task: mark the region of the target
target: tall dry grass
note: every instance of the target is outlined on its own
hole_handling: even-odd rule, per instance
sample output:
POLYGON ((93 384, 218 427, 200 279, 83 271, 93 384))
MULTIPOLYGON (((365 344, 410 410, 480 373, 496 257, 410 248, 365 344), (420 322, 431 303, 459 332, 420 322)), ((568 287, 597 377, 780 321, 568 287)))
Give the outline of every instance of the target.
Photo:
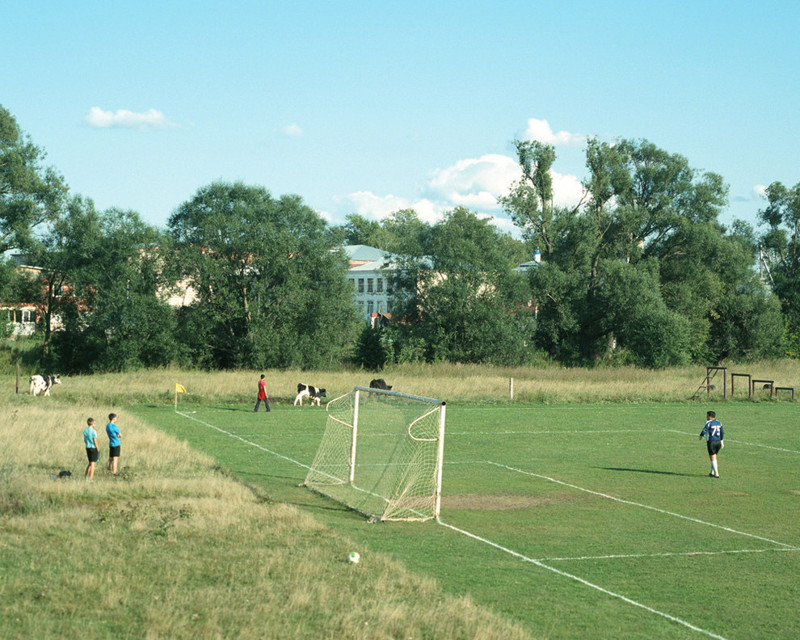
MULTIPOLYGON (((494 367, 481 365, 421 364, 391 366, 378 373, 360 370, 314 371, 291 370, 206 372, 168 369, 62 378, 64 383, 54 388, 52 395, 79 404, 109 404, 115 406, 143 402, 163 404, 173 402, 175 383, 181 383, 189 392, 180 402, 255 402, 257 382, 261 373, 266 373, 271 402, 293 402, 299 382, 325 388, 329 399, 348 392, 355 386, 367 386, 372 378, 382 377, 398 391, 464 403, 510 402, 513 379, 513 401, 526 403, 685 401, 693 397, 707 375, 705 366, 691 366, 661 370, 640 369, 633 367, 587 369, 550 367, 544 368, 494 367)), ((753 377, 775 380, 776 385, 800 387, 800 360, 781 360, 744 364, 728 364, 728 373, 750 373, 753 377)), ((713 381, 718 396, 723 393, 722 372, 713 381)), ((746 396, 744 379, 737 379, 738 397, 746 396)), ((726 386, 730 394, 730 378, 726 386)), ((12 379, 8 388, 14 388, 12 379)))
MULTIPOLYGON (((357 567, 344 561, 353 545, 292 506, 268 503, 218 470, 213 461, 117 409, 123 436, 120 476, 114 481, 103 469, 103 455, 93 484, 82 481, 86 460, 81 434, 89 415, 103 428, 109 406, 90 403, 78 407, 52 398, 32 402, 4 393, 5 412, 0 418, 0 615, 3 638, 118 637, 189 639, 220 638, 527 638, 526 632, 466 599, 447 596, 432 581, 413 576, 388 558, 367 553, 357 567), (73 471, 70 479, 50 479, 63 468, 73 471)), ((107 441, 101 431, 99 439, 105 449, 107 441)), ((206 385, 212 376, 197 377, 206 385)), ((107 377, 104 381, 121 382, 121 378, 107 377)), ((78 388, 85 381, 69 380, 78 388)))

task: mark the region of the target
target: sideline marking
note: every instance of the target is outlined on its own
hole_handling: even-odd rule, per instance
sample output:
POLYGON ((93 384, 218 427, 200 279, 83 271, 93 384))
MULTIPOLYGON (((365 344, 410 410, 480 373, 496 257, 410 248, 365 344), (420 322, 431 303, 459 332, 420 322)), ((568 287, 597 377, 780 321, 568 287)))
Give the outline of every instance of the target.
MULTIPOLYGON (((782 448, 759 444, 736 440, 731 438, 726 438, 726 441, 734 443, 774 450, 776 451, 787 452, 791 453, 800 454, 800 451, 796 450, 782 448)), ((668 429, 665 431, 669 431, 689 436, 697 434, 693 434, 673 429, 668 429)))
POLYGON ((228 436, 238 440, 277 457, 310 470, 309 466, 305 464, 259 445, 240 436, 227 431, 221 428, 206 422, 200 419, 176 410, 177 414, 216 430, 228 436))
POLYGON ((437 519, 438 524, 478 541, 493 547, 524 561, 580 583, 603 593, 649 612, 663 617, 671 621, 684 626, 694 631, 719 640, 728 640, 722 636, 696 626, 680 618, 658 610, 631 599, 626 596, 612 591, 577 576, 550 566, 541 561, 531 558, 477 535, 444 522, 440 519, 437 519))
POLYGON ((490 461, 486 461, 488 464, 526 475, 539 478, 584 492, 622 503, 643 508, 708 526, 720 529, 735 534, 749 537, 767 542, 771 544, 791 549, 795 549, 795 546, 753 534, 736 530, 725 526, 708 522, 692 517, 661 509, 648 505, 643 504, 620 498, 578 486, 543 475, 523 470, 506 465, 490 461))

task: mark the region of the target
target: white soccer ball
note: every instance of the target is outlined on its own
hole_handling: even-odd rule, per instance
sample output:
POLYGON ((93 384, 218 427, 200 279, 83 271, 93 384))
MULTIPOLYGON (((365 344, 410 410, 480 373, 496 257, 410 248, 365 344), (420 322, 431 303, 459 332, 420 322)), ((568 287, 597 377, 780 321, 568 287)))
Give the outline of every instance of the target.
POLYGON ((350 552, 348 555, 348 562, 355 564, 357 564, 358 563, 360 559, 360 555, 356 552, 350 552))

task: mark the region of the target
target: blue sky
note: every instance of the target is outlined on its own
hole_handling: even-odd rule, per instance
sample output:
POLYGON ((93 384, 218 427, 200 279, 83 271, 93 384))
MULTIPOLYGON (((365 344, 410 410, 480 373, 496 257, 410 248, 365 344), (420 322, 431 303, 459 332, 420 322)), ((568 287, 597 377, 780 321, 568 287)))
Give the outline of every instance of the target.
POLYGON ((275 196, 294 192, 336 225, 350 212, 379 219, 400 208, 413 207, 428 221, 459 204, 496 218, 499 228, 512 229, 495 200, 517 176, 512 142, 516 138, 533 138, 556 144, 556 198, 565 204, 579 197, 586 137, 647 139, 671 153, 685 155, 694 169, 719 172, 730 186, 730 206, 721 221, 739 218, 753 223, 763 203, 757 191, 777 179, 792 186, 800 182, 800 1, 597 2, 476 1, 446 2, 235 2, 4 0, 0 13, 0 100, 76 192, 93 199, 99 208, 118 207, 138 211, 147 222, 163 227, 175 208, 213 180, 238 181, 267 188, 275 196))

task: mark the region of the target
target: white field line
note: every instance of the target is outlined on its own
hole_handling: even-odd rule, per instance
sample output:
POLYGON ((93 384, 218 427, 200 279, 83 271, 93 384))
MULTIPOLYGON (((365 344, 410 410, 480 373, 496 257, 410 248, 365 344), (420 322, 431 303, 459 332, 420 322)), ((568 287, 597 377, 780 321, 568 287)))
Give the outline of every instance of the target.
POLYGON ((296 460, 271 450, 258 444, 223 429, 193 416, 176 410, 177 414, 206 426, 219 432, 272 455, 310 470, 309 466, 296 460))
POLYGON ((634 554, 622 554, 589 556, 567 557, 550 557, 537 559, 542 562, 573 561, 615 559, 627 559, 652 558, 682 556, 699 556, 704 555, 709 556, 735 554, 763 553, 772 552, 795 552, 800 551, 800 547, 794 547, 792 548, 778 548, 750 549, 715 551, 664 552, 658 553, 634 554))
MULTIPOLYGON (((499 435, 542 435, 579 434, 588 436, 598 434, 634 433, 641 434, 642 429, 620 429, 598 430, 588 430, 577 429, 573 430, 505 430, 454 432, 447 432, 446 436, 499 435)), ((660 431, 673 431, 665 429, 649 431, 646 433, 654 433, 660 431)))
MULTIPOLYGON (((592 430, 591 430, 508 430, 447 432, 447 437, 474 436, 521 435, 537 436, 542 435, 558 435, 562 434, 569 435, 580 434, 584 436, 607 434, 642 433, 641 429, 592 430)), ((269 437, 280 438, 321 437, 323 432, 270 432, 269 437)), ((370 433, 368 434, 359 434, 365 437, 396 437, 397 433, 370 433)), ((661 429, 647 432, 652 433, 664 432, 683 433, 670 429, 661 429)), ((252 435, 262 436, 262 433, 256 433, 252 435)), ((251 434, 242 434, 246 436, 251 434)))
POLYGON ((704 635, 720 640, 726 640, 724 637, 696 626, 685 620, 653 608, 588 581, 580 577, 550 566, 541 561, 529 557, 477 535, 444 522, 440 519, 436 519, 439 524, 454 531, 495 548, 526 562, 530 563, 538 567, 575 581, 626 603, 667 619, 704 635))
MULTIPOLYGON (((744 445, 768 449, 777 451, 800 454, 800 450, 797 450, 782 448, 759 444, 746 442, 725 437, 725 442, 727 442, 744 445)), ((694 435, 696 438, 699 432, 693 434, 673 429, 664 430, 684 435, 694 435)))
MULTIPOLYGON (((225 435, 231 437, 265 452, 309 470, 312 468, 310 466, 264 447, 245 438, 225 430, 217 426, 204 421, 191 415, 178 411, 177 414, 204 425, 225 435)), ((357 490, 368 494, 388 502, 386 498, 367 490, 351 485, 357 490)), ((336 480, 340 480, 332 476, 328 476, 336 480)), ((329 475, 323 472, 319 472, 325 475, 329 475)))
POLYGON ((791 545, 753 534, 736 530, 722 525, 711 523, 692 517, 661 509, 652 506, 623 499, 552 478, 544 475, 538 474, 495 462, 490 461, 486 461, 488 464, 509 470, 518 473, 542 479, 587 493, 598 496, 621 503, 654 511, 663 514, 686 520, 707 526, 723 530, 727 532, 756 539, 767 542, 771 544, 790 549, 794 549, 796 545, 791 545))

